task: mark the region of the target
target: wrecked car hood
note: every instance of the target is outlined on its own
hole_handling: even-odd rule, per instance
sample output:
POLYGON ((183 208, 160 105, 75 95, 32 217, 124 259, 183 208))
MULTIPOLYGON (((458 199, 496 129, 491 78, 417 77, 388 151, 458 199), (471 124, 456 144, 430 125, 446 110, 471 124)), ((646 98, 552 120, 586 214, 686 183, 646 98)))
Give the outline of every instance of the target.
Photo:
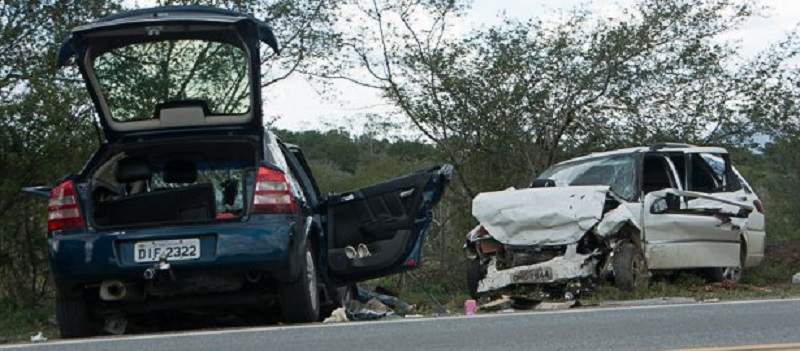
POLYGON ((609 190, 609 186, 572 186, 568 187, 532 188, 482 193, 475 197, 472 206, 472 214, 496 240, 504 244, 525 246, 530 245, 564 245, 575 243, 603 217, 603 210, 609 190))

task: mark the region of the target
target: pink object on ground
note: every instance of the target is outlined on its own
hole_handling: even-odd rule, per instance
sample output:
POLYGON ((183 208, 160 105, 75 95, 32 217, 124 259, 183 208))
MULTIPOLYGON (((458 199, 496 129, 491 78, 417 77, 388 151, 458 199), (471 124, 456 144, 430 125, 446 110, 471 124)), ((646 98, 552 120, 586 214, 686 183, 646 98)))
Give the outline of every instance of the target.
POLYGON ((477 304, 475 300, 471 299, 465 301, 464 307, 464 311, 465 315, 470 316, 471 316, 476 314, 477 304))

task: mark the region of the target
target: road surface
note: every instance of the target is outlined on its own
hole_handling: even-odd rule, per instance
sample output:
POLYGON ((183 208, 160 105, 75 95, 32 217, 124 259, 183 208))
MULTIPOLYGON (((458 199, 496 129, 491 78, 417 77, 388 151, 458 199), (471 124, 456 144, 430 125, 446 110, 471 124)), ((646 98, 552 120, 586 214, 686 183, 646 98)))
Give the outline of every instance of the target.
MULTIPOLYGON (((358 322, 236 329, 79 340, 54 341, 38 344, 12 345, 0 349, 57 350, 263 350, 307 350, 316 349, 343 350, 532 350, 655 350, 783 343, 797 343, 800 339, 800 299, 748 301, 695 304, 573 309, 565 311, 488 314, 471 317, 427 318, 372 322, 358 322)), ((762 345, 745 349, 764 349, 762 345)))

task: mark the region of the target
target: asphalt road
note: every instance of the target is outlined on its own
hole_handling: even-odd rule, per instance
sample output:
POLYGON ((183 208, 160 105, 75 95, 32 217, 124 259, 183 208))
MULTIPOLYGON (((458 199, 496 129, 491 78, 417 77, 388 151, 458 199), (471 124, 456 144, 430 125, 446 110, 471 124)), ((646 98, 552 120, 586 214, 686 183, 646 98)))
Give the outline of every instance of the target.
POLYGON ((21 348, 48 350, 288 350, 328 349, 333 350, 532 350, 649 350, 799 342, 800 338, 800 299, 784 300, 754 301, 696 304, 574 309, 565 311, 491 314, 468 317, 410 319, 375 322, 353 322, 337 324, 320 324, 286 327, 269 327, 93 339, 60 341, 5 347, 10 349, 21 348))

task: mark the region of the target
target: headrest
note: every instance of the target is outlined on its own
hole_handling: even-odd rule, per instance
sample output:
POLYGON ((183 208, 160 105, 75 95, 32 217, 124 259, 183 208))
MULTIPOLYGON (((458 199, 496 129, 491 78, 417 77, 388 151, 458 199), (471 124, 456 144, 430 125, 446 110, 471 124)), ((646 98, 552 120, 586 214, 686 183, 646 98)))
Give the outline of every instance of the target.
POLYGON ((552 179, 535 179, 531 182, 530 186, 531 188, 550 187, 555 187, 555 181, 552 179))
POLYGON ((194 162, 186 160, 170 160, 164 164, 163 180, 168 183, 193 183, 197 180, 198 174, 196 165, 194 162))
POLYGON ((149 180, 152 175, 152 167, 144 159, 140 158, 131 157, 120 160, 117 165, 116 172, 116 178, 119 183, 127 183, 144 180, 149 180))

